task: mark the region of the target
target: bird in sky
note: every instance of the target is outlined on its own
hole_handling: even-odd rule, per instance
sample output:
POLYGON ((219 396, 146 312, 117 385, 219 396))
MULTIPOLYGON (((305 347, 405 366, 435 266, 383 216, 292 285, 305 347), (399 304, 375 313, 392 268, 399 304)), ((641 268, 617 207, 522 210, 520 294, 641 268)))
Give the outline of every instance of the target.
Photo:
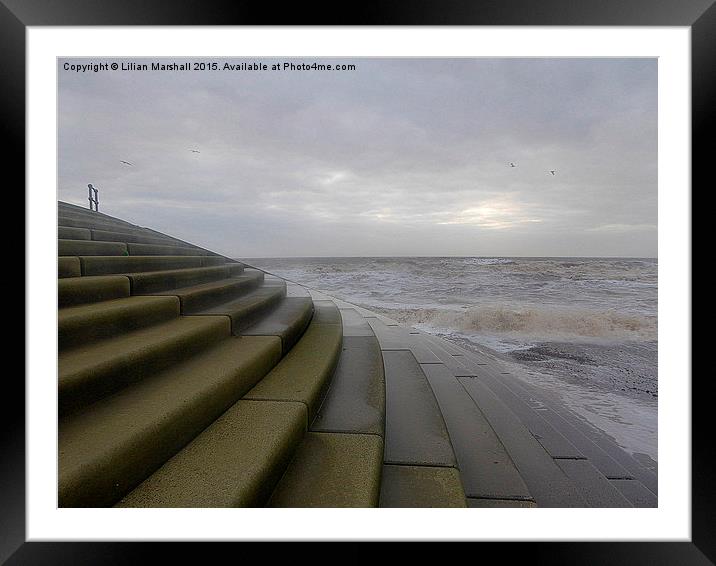
POLYGON ((513 168, 517 166, 512 162, 510 162, 510 167, 514 167, 513 168))
POLYGON ((193 149, 188 150, 194 153, 200 153, 200 151, 193 149))
POLYGON ((550 173, 554 176, 556 171, 557 170, 550 170, 550 173))
POLYGON ((133 166, 133 164, 127 161, 121 160, 120 161, 120 162, 129 166, 133 166))

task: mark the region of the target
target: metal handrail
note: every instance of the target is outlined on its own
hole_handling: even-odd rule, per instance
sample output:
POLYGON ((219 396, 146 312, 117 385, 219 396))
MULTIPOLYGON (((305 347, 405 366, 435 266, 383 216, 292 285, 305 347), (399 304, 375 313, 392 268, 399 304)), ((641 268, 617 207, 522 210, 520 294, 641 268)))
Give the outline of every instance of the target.
POLYGON ((92 184, 88 184, 88 194, 89 206, 90 210, 99 211, 98 189, 94 188, 92 184), (94 204, 94 210, 93 207, 93 202, 94 204))

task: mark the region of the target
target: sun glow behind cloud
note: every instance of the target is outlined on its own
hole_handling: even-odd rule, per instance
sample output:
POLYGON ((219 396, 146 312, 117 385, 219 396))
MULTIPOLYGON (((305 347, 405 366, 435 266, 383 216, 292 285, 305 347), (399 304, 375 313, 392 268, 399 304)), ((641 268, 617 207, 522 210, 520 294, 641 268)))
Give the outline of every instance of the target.
MULTIPOLYGON (((464 209, 454 214, 452 218, 436 222, 440 224, 464 224, 486 229, 496 229, 500 230, 509 228, 518 224, 543 222, 540 218, 531 217, 525 207, 514 202, 501 200, 483 201, 478 205, 464 209)), ((444 216, 451 216, 447 212, 444 216)))
POLYGON ((647 59, 355 59, 356 72, 325 74, 176 75, 158 74, 59 74, 59 199, 85 206, 88 181, 100 188, 104 211, 234 256, 353 255, 656 255, 656 61, 647 59))

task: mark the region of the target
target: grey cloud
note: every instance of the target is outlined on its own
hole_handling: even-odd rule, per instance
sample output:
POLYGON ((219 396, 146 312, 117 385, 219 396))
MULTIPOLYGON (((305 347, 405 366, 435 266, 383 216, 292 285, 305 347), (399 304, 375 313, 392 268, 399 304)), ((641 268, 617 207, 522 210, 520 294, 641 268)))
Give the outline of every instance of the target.
POLYGON ((113 72, 78 74, 59 70, 59 199, 84 205, 87 182, 100 187, 103 210, 237 257, 315 255, 617 255, 656 256, 656 150, 657 144, 656 61, 651 59, 574 59, 350 59, 358 68, 352 72, 223 72, 207 73, 113 72))

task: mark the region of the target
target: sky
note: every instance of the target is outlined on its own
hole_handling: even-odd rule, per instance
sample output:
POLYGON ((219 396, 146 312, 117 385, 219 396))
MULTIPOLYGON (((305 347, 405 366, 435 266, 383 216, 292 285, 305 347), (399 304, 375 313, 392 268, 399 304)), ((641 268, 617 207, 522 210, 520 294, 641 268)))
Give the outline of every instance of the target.
POLYGON ((215 59, 219 69, 182 71, 108 70, 81 72, 65 69, 66 65, 97 63, 187 63, 185 59, 59 59, 58 64, 58 199, 87 207, 87 183, 100 189, 100 211, 150 227, 232 257, 371 256, 604 256, 657 257, 657 59, 485 59, 465 58, 215 59), (352 64, 355 70, 271 70, 272 63, 352 64), (267 71, 223 70, 224 63, 267 63, 267 71))

